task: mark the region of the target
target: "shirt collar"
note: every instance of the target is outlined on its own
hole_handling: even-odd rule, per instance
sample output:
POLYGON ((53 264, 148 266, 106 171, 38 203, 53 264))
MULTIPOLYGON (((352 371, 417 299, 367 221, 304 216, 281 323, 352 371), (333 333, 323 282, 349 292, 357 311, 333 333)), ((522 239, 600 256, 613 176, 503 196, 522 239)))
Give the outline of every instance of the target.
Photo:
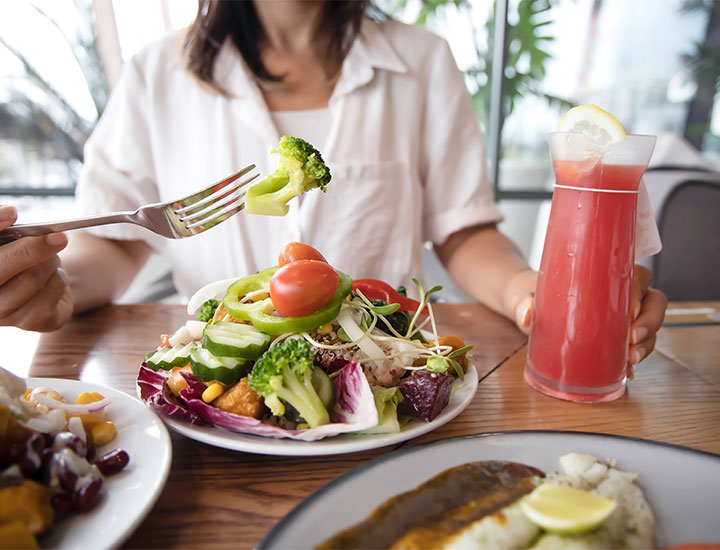
POLYGON ((253 76, 244 59, 233 43, 231 38, 227 37, 224 41, 215 61, 213 68, 213 80, 219 85, 222 90, 235 97, 250 97, 259 93, 256 83, 253 76))
POLYGON ((336 85, 331 102, 337 97, 348 93, 370 82, 373 78, 375 69, 391 71, 404 75, 407 71, 407 67, 395 50, 393 46, 383 32, 382 23, 365 18, 362 23, 360 31, 353 44, 343 64, 341 75, 336 85))
MULTIPOLYGON (((405 75, 407 67, 383 32, 382 23, 366 18, 362 22, 360 30, 343 64, 342 71, 335 88, 333 98, 349 93, 371 81, 374 75, 374 69, 390 71, 405 75)), ((257 84, 250 70, 229 37, 224 42, 215 61, 213 78, 223 89, 233 96, 241 98, 261 97, 257 84)))

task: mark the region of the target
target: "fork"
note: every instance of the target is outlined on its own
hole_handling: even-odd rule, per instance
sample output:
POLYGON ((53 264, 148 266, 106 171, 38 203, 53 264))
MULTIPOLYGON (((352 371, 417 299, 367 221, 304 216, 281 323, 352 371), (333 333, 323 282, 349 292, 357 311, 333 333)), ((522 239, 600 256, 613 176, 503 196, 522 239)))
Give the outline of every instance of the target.
POLYGON ((27 224, 14 225, 0 232, 0 246, 24 236, 35 236, 88 227, 118 223, 130 223, 144 227, 166 238, 178 239, 201 233, 226 220, 244 208, 244 195, 243 188, 259 175, 254 174, 241 181, 236 181, 254 169, 255 165, 251 164, 238 172, 219 181, 200 191, 180 199, 152 204, 143 206, 134 211, 117 212, 104 215, 47 223, 27 224))

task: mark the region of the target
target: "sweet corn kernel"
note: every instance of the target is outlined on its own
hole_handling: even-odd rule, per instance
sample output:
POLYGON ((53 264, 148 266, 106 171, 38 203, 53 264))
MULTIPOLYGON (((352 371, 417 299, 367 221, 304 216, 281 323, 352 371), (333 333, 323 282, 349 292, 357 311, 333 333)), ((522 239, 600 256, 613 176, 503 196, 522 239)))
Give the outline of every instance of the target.
POLYGON ((34 408, 39 412, 43 414, 47 413, 50 409, 44 405, 40 405, 32 395, 33 391, 40 393, 60 402, 65 403, 65 399, 56 391, 48 388, 44 388, 40 389, 27 389, 24 396, 26 403, 30 406, 34 408))
MULTIPOLYGON (((104 421, 105 419, 105 410, 101 410, 92 413, 68 415, 68 418, 75 416, 79 417, 83 424, 84 429, 88 432, 90 432, 94 426, 104 421)), ((96 392, 81 392, 76 399, 76 404, 87 404, 99 401, 105 398, 104 396, 96 392)))
POLYGON ((87 433, 96 425, 104 421, 105 421, 105 411, 101 410, 96 412, 83 414, 79 414, 67 415, 68 419, 74 416, 79 417, 81 420, 84 428, 87 433))
POLYGON ((64 403, 65 399, 56 391, 52 389, 45 388, 45 389, 39 391, 39 393, 46 395, 51 398, 64 403))
POLYGON ((104 396, 96 392, 82 392, 77 396, 76 400, 76 404, 87 404, 99 401, 105 398, 104 396))
POLYGON ((90 431, 91 438, 96 446, 99 447, 108 443, 114 439, 116 435, 116 430, 115 426, 112 422, 106 421, 95 425, 90 431))
POLYGON ((305 430, 310 428, 309 424, 305 423, 298 423, 296 427, 297 430, 305 430))
POLYGON ((167 379, 168 388, 172 391, 174 395, 179 395, 180 390, 187 387, 187 384, 184 379, 180 380, 172 376, 167 379))
POLYGON ((203 402, 210 403, 224 393, 224 386, 221 384, 216 382, 211 384, 203 391, 202 396, 203 402))
POLYGON ((327 335, 331 333, 333 329, 332 323, 326 323, 317 328, 317 333, 321 335, 327 335))

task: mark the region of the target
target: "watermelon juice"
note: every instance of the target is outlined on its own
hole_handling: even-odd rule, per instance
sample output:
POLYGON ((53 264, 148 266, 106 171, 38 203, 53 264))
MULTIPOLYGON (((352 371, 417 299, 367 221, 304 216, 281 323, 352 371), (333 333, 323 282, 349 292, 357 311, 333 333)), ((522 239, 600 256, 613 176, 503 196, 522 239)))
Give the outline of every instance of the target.
POLYGON ((548 227, 538 278, 525 373, 525 379, 532 387, 551 396, 572 401, 587 402, 607 401, 620 397, 625 389, 630 320, 630 298, 634 264, 634 242, 637 190, 648 159, 641 164, 606 164, 603 159, 593 163, 583 160, 553 160, 556 181, 548 227))

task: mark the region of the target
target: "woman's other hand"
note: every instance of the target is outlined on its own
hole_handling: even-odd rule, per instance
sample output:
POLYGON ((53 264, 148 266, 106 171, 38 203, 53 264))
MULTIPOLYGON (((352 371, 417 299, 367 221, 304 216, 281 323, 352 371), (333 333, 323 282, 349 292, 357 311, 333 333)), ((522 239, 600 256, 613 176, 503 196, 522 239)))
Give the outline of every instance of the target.
MULTIPOLYGON (((630 365, 634 365, 640 362, 654 349, 657 333, 663 322, 667 305, 667 298, 662 291, 650 287, 652 278, 649 269, 636 264, 633 279, 631 302, 631 309, 633 320, 630 327, 630 343, 628 359, 630 365)), ((525 271, 518 274, 511 282, 510 286, 512 293, 510 299, 514 305, 515 321, 519 328, 525 333, 529 333, 537 278, 537 272, 525 271)))
POLYGON ((662 291, 650 288, 652 277, 648 269, 637 264, 635 268, 631 304, 631 310, 633 318, 630 329, 630 346, 628 359, 631 366, 640 362, 654 349, 658 330, 660 329, 664 320, 667 303, 667 298, 662 291))
MULTIPOLYGON (((67 244, 67 237, 61 233, 35 237, 25 237, 0 246, 0 325, 13 326, 32 331, 52 331, 63 325, 73 314, 73 298, 59 259, 58 254, 67 244)), ((17 210, 11 206, 0 205, 0 230, 9 227, 17 220, 17 210)))

